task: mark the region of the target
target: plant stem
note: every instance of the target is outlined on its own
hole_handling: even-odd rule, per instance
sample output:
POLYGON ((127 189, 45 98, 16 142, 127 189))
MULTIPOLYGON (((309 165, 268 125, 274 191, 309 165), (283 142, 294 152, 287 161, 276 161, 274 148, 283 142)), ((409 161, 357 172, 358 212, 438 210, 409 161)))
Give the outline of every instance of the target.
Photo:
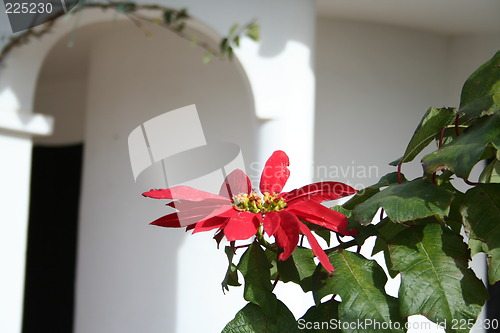
POLYGON ((276 277, 276 278, 273 284, 271 292, 272 291, 275 289, 275 288, 280 279, 280 275, 278 273, 276 277))
POLYGON ((399 184, 403 184, 402 183, 401 171, 402 163, 399 163, 397 167, 397 171, 398 181, 399 184))

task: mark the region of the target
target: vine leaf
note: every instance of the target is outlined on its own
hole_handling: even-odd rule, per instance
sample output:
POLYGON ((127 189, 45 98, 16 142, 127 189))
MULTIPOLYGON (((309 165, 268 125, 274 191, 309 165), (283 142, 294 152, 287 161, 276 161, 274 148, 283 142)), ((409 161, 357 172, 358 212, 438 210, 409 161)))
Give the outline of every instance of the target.
POLYGON ((260 26, 254 23, 250 24, 249 24, 246 30, 246 35, 250 38, 255 41, 258 41, 260 37, 260 26))
POLYGON ((500 149, 500 113, 490 116, 486 116, 479 119, 472 125, 460 136, 451 142, 436 151, 425 156, 422 160, 424 168, 426 174, 431 174, 439 170, 445 169, 453 171, 459 177, 466 179, 474 166, 479 160, 493 157, 498 149, 500 149))
MULTIPOLYGON (((338 294, 342 299, 339 308, 339 320, 344 323, 375 322, 380 326, 391 322, 392 324, 388 332, 402 332, 403 320, 399 313, 398 300, 385 294, 384 288, 387 278, 382 268, 373 260, 368 260, 359 254, 340 250, 330 253, 329 258, 335 269, 334 275, 329 277, 324 269, 319 267, 313 276, 313 295, 316 303, 329 294, 338 294)), ((352 324, 346 332, 380 332, 380 328, 352 324)))
POLYGON ((314 253, 309 249, 301 247, 297 247, 292 254, 292 256, 285 261, 278 261, 277 265, 281 280, 286 283, 291 281, 300 285, 304 292, 307 292, 312 290, 311 278, 317 266, 314 260, 314 253))
POLYGON ((286 332, 297 333, 301 332, 293 315, 287 307, 281 301, 277 301, 277 310, 271 315, 266 315, 262 308, 254 304, 249 303, 237 313, 234 319, 228 323, 222 331, 222 333, 253 333, 257 332, 262 333, 279 333, 286 332))
POLYGON ((267 315, 271 316, 275 313, 277 305, 277 298, 272 292, 273 288, 271 282, 270 269, 272 266, 260 245, 254 242, 245 252, 241 258, 237 267, 244 277, 245 282, 244 287, 244 299, 261 307, 263 312, 267 315))
POLYGON ((401 184, 393 184, 373 196, 367 200, 356 206, 352 212, 354 219, 361 224, 369 224, 380 207, 384 209, 388 217, 394 222, 403 222, 420 219, 435 215, 442 217, 449 213, 451 203, 454 195, 453 192, 442 187, 434 185, 423 179, 417 179, 401 184))
POLYGON ((462 91, 459 112, 464 113, 467 118, 477 118, 486 115, 500 112, 500 50, 492 58, 478 69, 468 78, 463 87, 462 91))
POLYGON ((406 316, 421 314, 436 323, 447 323, 446 332, 468 332, 468 330, 452 327, 452 321, 476 319, 487 298, 487 292, 483 284, 468 267, 469 254, 468 249, 461 236, 437 223, 431 223, 424 225, 415 225, 399 233, 388 242, 393 269, 401 272, 401 285, 399 291, 399 299, 401 306, 401 315, 406 316))
POLYGON ((329 300, 329 301, 313 306, 309 308, 305 315, 298 320, 299 328, 304 328, 304 331, 308 331, 311 329, 316 333, 341 333, 340 325, 331 325, 336 323, 335 321, 331 324, 331 320, 338 320, 339 305, 340 303, 333 299, 329 300), (323 324, 326 323, 327 325, 323 324))
POLYGON ((463 221, 471 238, 480 240, 486 243, 487 250, 485 252, 489 254, 489 263, 488 274, 490 285, 500 280, 500 268, 498 264, 500 260, 500 184, 481 184, 467 191, 462 202, 461 211, 463 217, 463 221))
POLYGON ((403 156, 396 160, 390 163, 390 165, 395 166, 401 163, 411 162, 420 152, 432 142, 441 129, 451 123, 455 116, 455 109, 451 108, 430 108, 423 117, 416 129, 409 143, 403 156))

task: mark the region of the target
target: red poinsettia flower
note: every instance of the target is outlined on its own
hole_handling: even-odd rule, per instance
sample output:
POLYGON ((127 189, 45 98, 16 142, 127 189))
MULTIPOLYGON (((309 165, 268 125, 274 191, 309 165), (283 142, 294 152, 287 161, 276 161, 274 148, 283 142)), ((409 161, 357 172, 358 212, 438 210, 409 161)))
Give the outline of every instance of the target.
POLYGON ((312 184, 287 192, 281 192, 290 175, 288 156, 282 151, 275 151, 266 163, 260 179, 260 190, 263 196, 259 196, 252 188, 250 180, 244 172, 238 169, 227 176, 218 195, 202 191, 186 186, 178 186, 167 189, 153 190, 142 194, 150 198, 176 200, 167 204, 179 211, 159 218, 150 224, 166 227, 185 227, 189 230, 194 228, 193 233, 216 229, 230 241, 245 240, 255 235, 261 226, 269 236, 274 236, 277 244, 283 251, 279 256, 279 260, 287 260, 298 245, 300 233, 306 236, 314 253, 326 270, 330 272, 334 270, 327 256, 308 227, 302 221, 322 226, 343 235, 356 235, 357 231, 348 229, 348 219, 343 215, 320 204, 324 201, 337 199, 357 192, 351 186, 337 182, 321 182, 312 184))

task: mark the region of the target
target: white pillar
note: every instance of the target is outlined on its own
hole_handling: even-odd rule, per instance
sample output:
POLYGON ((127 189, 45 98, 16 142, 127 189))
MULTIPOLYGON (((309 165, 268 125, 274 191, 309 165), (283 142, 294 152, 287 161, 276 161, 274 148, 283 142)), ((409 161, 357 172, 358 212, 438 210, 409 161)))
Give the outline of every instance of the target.
POLYGON ((31 135, 38 134, 50 134, 52 126, 52 119, 46 116, 22 114, 8 109, 7 100, 14 101, 15 97, 12 93, 11 98, 0 100, 0 152, 1 159, 0 166, 0 265, 1 269, 0 278, 0 331, 7 333, 17 333, 21 332, 24 290, 28 218, 31 163, 31 152, 32 146, 31 135))

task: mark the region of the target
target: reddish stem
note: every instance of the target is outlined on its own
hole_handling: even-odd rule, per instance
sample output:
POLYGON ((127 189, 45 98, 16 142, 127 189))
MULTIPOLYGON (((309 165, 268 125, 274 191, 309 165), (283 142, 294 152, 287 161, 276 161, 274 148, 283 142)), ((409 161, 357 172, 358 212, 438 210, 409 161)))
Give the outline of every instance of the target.
POLYGON ((440 149, 443 145, 443 139, 445 131, 446 128, 444 126, 441 130, 441 131, 439 139, 439 147, 440 149))
POLYGON ((383 219, 384 212, 384 208, 382 208, 380 214, 380 221, 384 220, 383 219))
POLYGON ((459 114, 457 113, 455 117, 455 133, 457 137, 460 136, 459 129, 459 114))
POLYGON ((435 171, 432 175, 432 178, 433 184, 437 184, 436 173, 435 171))
POLYGON ((402 163, 399 163, 397 167, 397 171, 398 181, 399 184, 403 184, 402 183, 401 171, 402 163))
POLYGON ((475 186, 481 183, 476 182, 472 182, 467 179, 463 178, 465 179, 463 179, 465 183, 471 186, 475 186))

